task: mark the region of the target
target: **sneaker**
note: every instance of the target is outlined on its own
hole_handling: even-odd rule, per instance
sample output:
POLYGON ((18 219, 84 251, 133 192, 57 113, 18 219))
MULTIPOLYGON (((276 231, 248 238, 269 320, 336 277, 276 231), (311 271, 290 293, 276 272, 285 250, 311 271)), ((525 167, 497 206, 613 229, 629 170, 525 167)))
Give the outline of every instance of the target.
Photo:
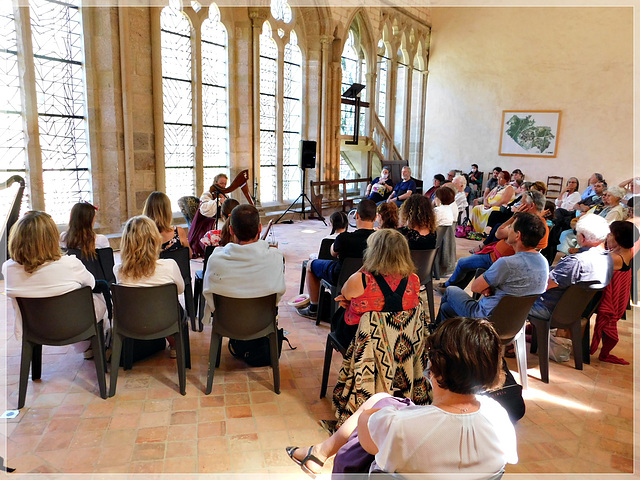
POLYGON ((310 307, 306 307, 301 309, 296 309, 297 314, 303 317, 309 318, 312 319, 316 319, 317 317, 317 310, 313 312, 310 311, 310 307))
POLYGON ((92 359, 94 355, 93 356, 93 351, 91 347, 88 347, 83 353, 84 359, 92 359))
POLYGON ((173 359, 177 358, 177 352, 175 347, 170 347, 170 350, 169 355, 171 359, 173 359))

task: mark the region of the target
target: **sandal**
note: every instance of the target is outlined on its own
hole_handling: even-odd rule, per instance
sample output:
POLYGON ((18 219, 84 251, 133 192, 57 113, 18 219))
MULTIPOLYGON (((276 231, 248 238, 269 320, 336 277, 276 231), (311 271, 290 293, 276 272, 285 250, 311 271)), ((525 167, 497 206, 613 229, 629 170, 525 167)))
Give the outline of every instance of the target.
POLYGON ((298 460, 293 456, 296 450, 297 450, 301 447, 290 447, 286 447, 286 451, 289 456, 296 464, 300 465, 302 471, 308 475, 315 480, 317 474, 309 469, 306 465, 307 461, 312 461, 321 467, 323 467, 324 463, 311 453, 314 446, 310 446, 307 454, 302 461, 298 460))
POLYGON ((475 254, 481 251, 484 246, 485 245, 480 244, 475 247, 469 250, 470 255, 471 254, 475 254))

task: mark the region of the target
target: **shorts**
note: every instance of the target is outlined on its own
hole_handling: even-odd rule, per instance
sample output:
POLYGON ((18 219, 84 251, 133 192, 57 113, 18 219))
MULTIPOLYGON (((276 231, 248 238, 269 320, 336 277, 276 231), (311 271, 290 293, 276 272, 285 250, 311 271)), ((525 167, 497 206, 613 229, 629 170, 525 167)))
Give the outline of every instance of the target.
POLYGON ((327 281, 334 285, 336 284, 340 271, 341 266, 338 260, 324 260, 316 259, 311 262, 311 270, 314 275, 319 278, 327 281))

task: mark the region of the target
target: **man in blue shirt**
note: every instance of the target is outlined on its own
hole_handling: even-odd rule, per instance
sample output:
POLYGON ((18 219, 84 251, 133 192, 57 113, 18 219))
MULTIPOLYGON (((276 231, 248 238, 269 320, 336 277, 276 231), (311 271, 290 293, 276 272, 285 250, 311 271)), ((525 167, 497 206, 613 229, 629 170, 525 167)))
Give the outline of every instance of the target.
POLYGON ((545 291, 549 274, 548 263, 544 257, 536 251, 536 247, 545 234, 546 230, 543 220, 539 216, 528 213, 520 213, 509 229, 506 241, 515 249, 516 255, 498 258, 485 273, 474 280, 471 289, 474 293, 482 293, 482 298, 476 301, 463 290, 455 286, 448 286, 444 294, 437 319, 437 324, 448 318, 460 316, 476 318, 488 317, 504 295, 521 296, 540 294, 545 291))
POLYGON ((395 186, 391 195, 387 200, 387 202, 395 202, 399 208, 404 201, 416 192, 416 185, 415 181, 411 177, 411 169, 407 166, 402 168, 401 174, 402 176, 402 181, 395 186))
POLYGON ((571 285, 581 283, 588 284, 590 288, 597 289, 605 288, 611 280, 613 273, 613 262, 604 246, 604 242, 609 232, 609 227, 607 221, 598 215, 582 215, 576 226, 578 245, 581 249, 575 254, 564 257, 550 273, 547 291, 534 303, 529 315, 542 319, 549 320, 555 306, 566 289, 571 285))

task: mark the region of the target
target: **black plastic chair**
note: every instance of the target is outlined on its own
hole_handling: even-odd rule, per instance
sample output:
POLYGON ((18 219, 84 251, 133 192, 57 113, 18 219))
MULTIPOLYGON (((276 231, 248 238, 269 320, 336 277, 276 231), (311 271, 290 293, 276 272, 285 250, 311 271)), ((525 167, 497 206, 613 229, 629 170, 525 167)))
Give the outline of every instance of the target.
POLYGON ((425 286, 428 299, 429 313, 431 322, 435 322, 435 309, 433 287, 433 275, 432 277, 433 268, 438 249, 420 250, 411 250, 411 256, 419 276, 421 286, 425 286))
POLYGON ((114 259, 113 248, 106 248, 96 249, 96 257, 93 258, 84 256, 80 249, 67 249, 65 254, 76 256, 93 276, 97 280, 101 280, 105 282, 100 286, 97 281, 94 289, 94 293, 102 293, 106 302, 108 313, 108 318, 112 320, 112 301, 109 286, 117 282, 113 271, 115 262, 114 259))
POLYGON ((60 346, 72 344, 89 339, 92 347, 100 393, 103 399, 107 398, 105 373, 106 369, 104 349, 103 324, 96 321, 91 288, 87 286, 59 296, 42 298, 16 298, 22 316, 23 332, 19 388, 18 409, 24 408, 30 365, 32 365, 32 380, 41 379, 42 363, 42 345, 60 346))
POLYGON ((322 320, 326 320, 330 321, 337 309, 337 305, 334 299, 341 291, 342 287, 349 277, 360 269, 363 264, 363 258, 345 258, 342 263, 339 275, 335 286, 325 280, 321 280, 320 286, 318 308, 316 322, 318 326, 322 320))
POLYGON ((164 285, 151 287, 128 287, 120 285, 112 285, 114 308, 113 335, 112 356, 111 360, 110 397, 115 395, 123 341, 127 338, 143 340, 150 340, 173 336, 176 342, 177 363, 180 393, 186 395, 186 367, 190 367, 190 352, 188 334, 188 327, 184 321, 178 299, 177 286, 173 283, 164 285))
MULTIPOLYGON (((334 239, 324 238, 321 243, 318 254, 318 259, 325 260, 329 260, 334 259, 330 252, 331 247, 334 243, 334 239)), ((299 294, 303 294, 307 270, 307 266, 309 261, 308 259, 302 262, 301 277, 300 283, 299 294)))
POLYGON ((334 350, 340 353, 344 357, 349 346, 350 345, 343 345, 336 333, 337 326, 332 316, 331 323, 331 330, 327 337, 323 369, 323 373, 320 394, 320 398, 325 398, 328 384, 329 371, 330 371, 332 355, 334 350))
POLYGON ((436 236, 437 234, 436 247, 438 251, 434 263, 433 278, 438 279, 454 270, 455 267, 456 259, 455 225, 451 226, 443 226, 437 227, 436 236))
MULTIPOLYGON (((216 247, 217 246, 207 246, 205 249, 203 267, 203 269, 195 271, 194 288, 194 300, 199 326, 198 331, 202 332, 204 326, 202 320, 204 316, 205 304, 205 299, 202 294, 203 288, 204 276, 206 272, 208 260, 216 247)), ((192 329, 196 332, 194 324, 192 325, 192 329)))
POLYGON ((537 299, 541 295, 517 296, 508 295, 501 298, 498 304, 491 313, 488 319, 494 326, 500 338, 502 345, 506 345, 513 342, 516 355, 516 359, 522 387, 526 389, 528 387, 527 374, 527 368, 526 345, 524 329, 528 313, 537 299))
POLYGON ((160 254, 160 258, 165 259, 173 259, 178 264, 185 286, 184 291, 185 309, 186 307, 187 316, 190 318, 192 331, 195 331, 196 327, 195 322, 196 316, 194 302, 194 297, 191 278, 191 274, 189 250, 187 247, 182 247, 172 251, 162 251, 160 254))
POLYGON ((581 327, 581 319, 585 310, 599 289, 589 289, 587 285, 574 284, 570 286, 562 295, 555 307, 549 320, 541 319, 530 315, 528 319, 535 329, 535 334, 532 340, 531 353, 535 353, 539 349, 538 353, 541 379, 544 383, 549 383, 549 332, 551 328, 570 329, 575 365, 575 369, 583 370, 583 361, 581 327))
POLYGON ((276 293, 262 297, 256 298, 234 298, 213 294, 213 300, 215 308, 212 314, 212 326, 207 378, 206 394, 210 394, 212 390, 215 368, 219 366, 222 337, 239 340, 250 340, 265 337, 269 339, 270 352, 274 381, 274 390, 276 394, 280 394, 279 356, 277 334, 277 298, 276 293))

